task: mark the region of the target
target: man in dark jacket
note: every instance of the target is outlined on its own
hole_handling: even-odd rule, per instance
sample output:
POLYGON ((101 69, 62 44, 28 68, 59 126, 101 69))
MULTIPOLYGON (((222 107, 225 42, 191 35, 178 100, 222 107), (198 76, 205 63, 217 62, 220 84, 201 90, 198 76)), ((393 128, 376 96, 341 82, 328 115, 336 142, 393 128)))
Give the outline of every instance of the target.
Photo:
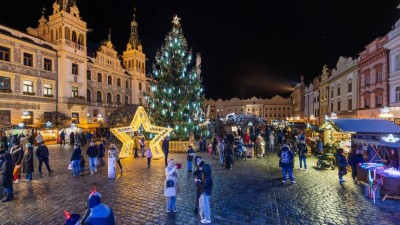
POLYGON ((348 164, 351 166, 352 170, 352 175, 353 181, 356 181, 357 177, 357 165, 365 162, 363 155, 359 152, 363 150, 360 150, 352 149, 351 153, 348 156, 348 164))
POLYGON ((282 168, 283 179, 282 183, 283 182, 285 185, 287 181, 287 173, 289 173, 289 176, 291 183, 296 183, 293 176, 293 172, 294 162, 293 164, 294 157, 287 144, 283 144, 283 146, 279 152, 278 153, 278 157, 280 157, 279 166, 280 167, 282 168))
POLYGON ((39 167, 38 169, 40 174, 42 174, 42 163, 44 162, 49 173, 54 171, 50 169, 49 162, 49 152, 47 147, 43 141, 39 146, 36 151, 36 155, 39 161, 39 167))
POLYGON ((165 158, 165 165, 167 168, 168 164, 168 160, 169 146, 169 137, 165 137, 162 143, 162 150, 164 154, 165 158))
POLYGON ((80 172, 80 159, 82 151, 81 150, 79 144, 75 144, 74 148, 70 161, 72 164, 72 172, 74 177, 75 177, 79 176, 80 172))
POLYGON ((99 149, 98 154, 97 156, 99 164, 98 166, 104 166, 105 164, 104 159, 103 159, 105 155, 105 145, 104 140, 101 140, 99 146, 98 145, 99 149))
POLYGON ((232 169, 232 159, 233 151, 232 146, 229 142, 228 140, 226 144, 225 142, 225 159, 226 169, 232 169))
POLYGON ((202 183, 202 194, 200 198, 201 199, 200 210, 201 222, 206 224, 207 223, 211 223, 210 199, 212 193, 212 189, 213 185, 211 174, 211 169, 209 164, 204 164, 201 168, 203 176, 201 181, 202 183))
POLYGON ((204 165, 204 161, 202 160, 200 156, 196 156, 194 162, 195 160, 195 168, 196 168, 193 174, 195 178, 194 180, 196 185, 196 198, 194 212, 196 214, 198 213, 199 201, 200 197, 202 193, 202 185, 201 181, 202 177, 202 171, 201 167, 204 165))
POLYGON ((342 148, 338 148, 340 149, 337 149, 337 155, 338 171, 339 181, 340 183, 345 182, 347 181, 343 179, 343 177, 346 173, 347 175, 347 170, 346 168, 348 164, 346 159, 343 155, 344 150, 342 148))
POLYGON ((2 200, 2 202, 7 202, 12 200, 13 198, 13 173, 15 164, 14 163, 12 159, 12 157, 10 153, 5 153, 1 155, 1 156, 3 163, 2 167, 1 168, 1 172, 2 176, 1 185, 6 195, 2 200))
POLYGON ((304 140, 303 140, 297 145, 298 149, 299 161, 300 165, 299 169, 302 170, 302 162, 304 162, 304 170, 307 170, 307 156, 308 150, 307 145, 306 145, 304 140))
POLYGON ((15 169, 13 172, 13 179, 15 183, 18 183, 20 179, 21 173, 21 169, 22 165, 21 165, 24 154, 24 152, 22 148, 18 145, 14 145, 10 151, 11 156, 12 154, 12 159, 14 163, 16 168, 15 169))
POLYGON ((66 135, 64 130, 62 130, 60 134, 60 144, 62 147, 63 143, 65 146, 65 135, 66 135))
POLYGON ((89 159, 89 166, 91 174, 94 174, 92 173, 97 172, 96 163, 98 153, 98 149, 94 142, 92 141, 91 140, 90 145, 87 150, 86 153, 88 155, 89 159))

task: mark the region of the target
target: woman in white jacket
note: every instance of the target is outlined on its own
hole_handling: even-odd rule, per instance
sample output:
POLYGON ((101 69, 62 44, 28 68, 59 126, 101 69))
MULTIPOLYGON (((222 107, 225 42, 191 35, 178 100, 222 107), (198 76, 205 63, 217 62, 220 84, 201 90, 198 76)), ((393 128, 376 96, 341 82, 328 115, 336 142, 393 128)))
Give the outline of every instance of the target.
POLYGON ((176 212, 176 199, 178 180, 177 167, 175 164, 173 159, 169 159, 168 165, 165 169, 166 181, 165 179, 164 188, 164 195, 166 198, 166 205, 167 213, 172 212, 170 211, 176 212))

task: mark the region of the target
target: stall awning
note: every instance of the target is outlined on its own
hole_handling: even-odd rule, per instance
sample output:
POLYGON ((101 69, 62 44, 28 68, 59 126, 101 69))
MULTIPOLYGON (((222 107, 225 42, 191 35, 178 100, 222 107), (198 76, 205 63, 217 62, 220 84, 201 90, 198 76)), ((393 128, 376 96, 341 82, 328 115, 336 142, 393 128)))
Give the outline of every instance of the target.
POLYGON ((383 119, 362 119, 348 118, 344 118, 342 119, 332 119, 332 121, 337 128, 344 132, 368 133, 400 133, 400 126, 397 125, 387 120, 383 119))

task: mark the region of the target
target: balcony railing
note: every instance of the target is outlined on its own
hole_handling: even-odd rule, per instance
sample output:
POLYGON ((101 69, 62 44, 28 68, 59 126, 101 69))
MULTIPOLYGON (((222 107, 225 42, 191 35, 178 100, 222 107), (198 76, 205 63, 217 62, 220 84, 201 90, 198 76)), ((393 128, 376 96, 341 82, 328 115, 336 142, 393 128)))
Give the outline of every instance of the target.
POLYGON ((86 99, 85 98, 81 99, 83 98, 78 98, 72 97, 74 98, 68 98, 68 104, 73 104, 82 105, 86 105, 87 103, 86 99))
POLYGON ((86 48, 83 46, 77 43, 75 43, 66 39, 58 39, 60 40, 56 40, 55 42, 57 45, 64 44, 67 46, 74 48, 81 51, 85 51, 86 48))

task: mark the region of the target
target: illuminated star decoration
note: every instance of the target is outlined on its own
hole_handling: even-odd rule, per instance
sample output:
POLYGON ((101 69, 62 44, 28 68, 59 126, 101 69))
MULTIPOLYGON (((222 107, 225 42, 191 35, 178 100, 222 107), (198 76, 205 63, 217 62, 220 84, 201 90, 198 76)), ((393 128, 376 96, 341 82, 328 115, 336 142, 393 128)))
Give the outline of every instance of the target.
POLYGON ((397 142, 400 138, 397 138, 395 137, 391 134, 389 134, 388 137, 382 137, 383 140, 387 142, 393 143, 397 142))
POLYGON ((46 121, 46 126, 49 127, 53 126, 52 125, 52 124, 49 120, 47 123, 46 121))
POLYGON ((175 26, 179 26, 180 25, 180 21, 181 19, 176 15, 175 15, 172 22, 175 26))
POLYGON ((151 133, 156 133, 157 135, 150 141, 149 146, 152 152, 154 159, 158 159, 163 157, 163 153, 161 147, 160 142, 172 132, 172 128, 161 127, 152 125, 149 119, 145 110, 142 106, 139 106, 130 125, 130 126, 114 128, 110 129, 110 130, 123 144, 122 148, 120 152, 120 158, 124 158, 133 155, 134 141, 126 132, 133 132, 138 130, 142 126, 145 131, 151 133))

